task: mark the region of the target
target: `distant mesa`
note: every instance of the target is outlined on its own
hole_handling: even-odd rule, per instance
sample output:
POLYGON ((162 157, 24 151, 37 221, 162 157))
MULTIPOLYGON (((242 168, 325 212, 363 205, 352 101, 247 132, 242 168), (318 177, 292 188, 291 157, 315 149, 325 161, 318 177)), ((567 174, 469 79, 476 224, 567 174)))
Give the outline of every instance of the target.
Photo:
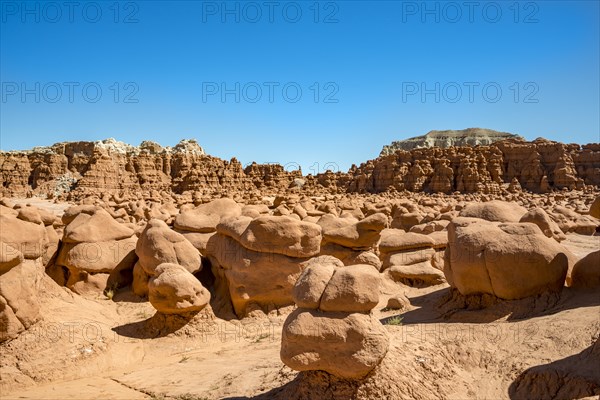
POLYGON ((461 130, 445 130, 441 131, 433 130, 424 135, 411 138, 399 141, 395 141, 390 144, 383 147, 380 156, 384 156, 392 154, 399 150, 403 150, 408 151, 413 149, 437 147, 444 148, 455 146, 466 146, 489 145, 497 141, 508 139, 519 139, 524 140, 524 138, 518 135, 505 132, 499 132, 494 130, 481 128, 469 128, 461 130))

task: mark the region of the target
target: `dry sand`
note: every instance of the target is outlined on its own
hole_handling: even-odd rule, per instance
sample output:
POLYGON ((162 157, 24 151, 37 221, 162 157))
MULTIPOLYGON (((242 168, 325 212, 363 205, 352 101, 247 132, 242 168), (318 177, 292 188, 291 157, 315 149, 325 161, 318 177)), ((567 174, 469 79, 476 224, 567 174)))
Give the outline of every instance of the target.
MULTIPOLYGON (((2 354, 2 399, 137 399, 166 398, 197 399, 245 398, 271 392, 264 398, 278 397, 278 392, 303 383, 297 373, 283 366, 279 358, 281 328, 285 315, 230 322, 214 318, 208 309, 174 332, 160 331, 154 327, 169 325, 172 331, 179 325, 156 319, 153 307, 147 302, 130 302, 135 298, 128 292, 117 293, 113 301, 105 299, 83 299, 45 278, 43 286, 42 321, 29 331, 4 346, 2 354)), ((511 398, 524 398, 518 386, 527 376, 527 369, 534 369, 543 375, 569 374, 584 361, 582 354, 588 352, 600 333, 600 294, 596 292, 576 292, 566 288, 560 296, 499 303, 486 308, 470 310, 451 297, 449 288, 446 284, 422 290, 398 285, 397 290, 406 293, 414 307, 403 314, 401 325, 387 325, 392 341, 391 350, 377 373, 392 381, 399 398, 511 398)), ((385 303, 384 297, 377 312, 384 321, 400 313, 392 311, 381 311, 385 303)), ((590 378, 600 382, 600 369, 596 369, 590 378)), ((592 357, 588 362, 600 360, 592 357)))

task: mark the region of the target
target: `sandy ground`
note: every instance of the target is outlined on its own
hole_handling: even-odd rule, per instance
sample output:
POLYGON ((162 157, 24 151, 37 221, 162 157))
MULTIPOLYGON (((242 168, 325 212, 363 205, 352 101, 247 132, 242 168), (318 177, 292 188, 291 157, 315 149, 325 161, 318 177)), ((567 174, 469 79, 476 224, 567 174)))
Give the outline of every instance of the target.
POLYGON ((30 198, 10 198, 11 202, 16 205, 18 204, 23 205, 30 205, 53 212, 58 216, 62 216, 65 210, 74 204, 69 203, 65 202, 55 202, 48 200, 35 197, 30 198))
MULTIPOLYGON (((106 299, 84 299, 61 288, 48 279, 44 279, 43 320, 28 332, 3 346, 0 388, 4 399, 156 399, 165 398, 198 399, 247 398, 287 385, 298 374, 283 365, 279 358, 281 327, 285 316, 229 322, 215 318, 207 309, 179 329, 155 316, 153 308, 146 302, 132 302, 133 296, 129 292, 118 293, 113 302, 106 299), (160 331, 165 325, 170 329, 160 331)), ((575 368, 567 361, 589 348, 600 333, 600 292, 576 292, 566 288, 560 296, 496 304, 482 310, 457 309, 446 284, 424 289, 397 286, 408 295, 414 307, 402 314, 402 325, 386 325, 393 341, 388 357, 398 369, 397 379, 406 379, 407 397, 435 398, 436 390, 444 398, 519 398, 510 392, 527 369, 554 365, 563 369, 575 368), (410 392, 412 386, 422 391, 413 397, 410 392)), ((377 312, 384 322, 399 313, 391 311, 382 312, 379 306, 377 312)))

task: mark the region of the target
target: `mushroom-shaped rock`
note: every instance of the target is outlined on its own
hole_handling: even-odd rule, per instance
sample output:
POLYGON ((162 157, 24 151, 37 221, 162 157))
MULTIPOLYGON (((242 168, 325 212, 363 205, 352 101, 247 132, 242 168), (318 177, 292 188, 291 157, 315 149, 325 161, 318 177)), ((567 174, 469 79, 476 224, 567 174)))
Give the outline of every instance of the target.
POLYGON ((56 265, 66 267, 70 270, 66 286, 77 293, 95 295, 102 291, 110 284, 109 279, 112 273, 114 283, 121 287, 130 283, 130 274, 121 274, 127 270, 131 270, 136 260, 135 248, 137 239, 132 228, 118 222, 103 208, 83 208, 78 213, 73 212, 73 218, 62 218, 69 222, 64 230, 63 241, 56 259, 56 265))
POLYGON ((319 217, 317 222, 322 228, 324 234, 331 231, 350 226, 359 222, 359 220, 353 217, 349 216, 342 218, 337 217, 331 214, 326 214, 319 217))
POLYGON ((102 209, 95 209, 93 213, 89 214, 84 212, 79 213, 65 228, 63 238, 63 242, 68 243, 99 242, 103 242, 124 239, 132 237, 134 233, 132 229, 116 221, 109 213, 102 209))
POLYGON ((528 210, 514 202, 506 202, 497 200, 480 203, 472 203, 468 204, 460 211, 459 216, 483 219, 488 221, 507 222, 519 222, 521 218, 528 210))
POLYGON ((147 224, 140 236, 136 246, 136 254, 138 255, 140 264, 148 276, 152 276, 156 275, 155 271, 158 265, 165 263, 171 263, 180 265, 193 274, 201 269, 201 256, 197 249, 182 235, 170 229, 166 223, 160 220, 152 219, 147 224))
POLYGON ((137 238, 134 236, 120 240, 104 241, 98 242, 64 243, 59 253, 56 264, 65 266, 71 270, 78 270, 93 273, 111 273, 115 268, 122 269, 132 268, 136 260, 135 250, 136 246, 137 238))
POLYGON ((282 337, 281 358, 284 363, 291 368, 299 371, 322 370, 342 378, 351 379, 361 379, 376 367, 387 353, 389 340, 385 330, 377 318, 372 315, 371 311, 379 302, 379 274, 376 269, 369 265, 357 265, 341 267, 338 261, 326 256, 322 256, 310 263, 297 281, 293 292, 299 308, 290 314, 284 324, 282 337))
POLYGON ((319 253, 321 238, 321 227, 316 224, 305 222, 286 216, 261 216, 251 221, 238 240, 245 248, 259 252, 282 254, 291 257, 296 257, 300 258, 313 256, 319 253))
POLYGON ((488 293, 507 300, 522 298, 539 294, 546 291, 560 291, 564 284, 568 266, 568 260, 564 248, 554 240, 545 236, 537 226, 531 223, 501 223, 485 222, 480 219, 468 218, 457 218, 449 226, 449 243, 444 272, 448 282, 459 290, 462 295, 488 293))
POLYGON ((153 307, 159 312, 165 314, 183 314, 202 310, 210 302, 210 293, 188 270, 181 266, 176 264, 165 263, 158 266, 155 270, 156 276, 152 277, 148 282, 149 300, 153 307))
POLYGON ((252 222, 253 218, 246 216, 241 216, 236 218, 227 218, 222 221, 217 226, 217 232, 230 237, 234 239, 239 242, 241 237, 250 224, 252 222))
POLYGON ((324 241, 333 243, 353 249, 369 249, 379 241, 381 232, 386 226, 388 222, 387 216, 382 213, 376 213, 357 222, 350 225, 332 228, 324 230, 323 235, 324 241))
POLYGON ((17 218, 22 220, 24 221, 31 222, 38 225, 43 223, 39 211, 36 207, 30 207, 32 206, 28 207, 19 208, 17 218))
POLYGON ((93 205, 83 204, 84 205, 74 206, 70 207, 65 210, 61 218, 64 225, 70 224, 78 215, 82 213, 90 215, 94 214, 99 208, 99 207, 93 205))
POLYGON ((214 274, 227 283, 233 307, 238 316, 243 316, 247 314, 247 308, 252 304, 265 308, 288 306, 293 304, 292 295, 292 287, 300 275, 309 259, 303 258, 291 257, 275 253, 263 253, 247 249, 231 237, 218 233, 209 240, 207 253, 210 258, 214 274))
POLYGON ((179 230, 204 233, 208 233, 216 231, 216 227, 222 219, 226 218, 242 216, 242 208, 233 200, 226 198, 215 200, 206 204, 202 204, 191 210, 186 211, 180 214, 175 218, 174 227, 179 230))

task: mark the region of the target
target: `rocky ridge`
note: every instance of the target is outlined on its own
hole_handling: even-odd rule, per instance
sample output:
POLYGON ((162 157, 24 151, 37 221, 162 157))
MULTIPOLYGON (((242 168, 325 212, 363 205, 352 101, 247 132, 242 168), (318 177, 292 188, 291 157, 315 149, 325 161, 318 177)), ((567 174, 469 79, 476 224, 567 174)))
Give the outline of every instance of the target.
POLYGON ((488 145, 417 148, 410 150, 399 150, 353 167, 347 172, 328 172, 303 177, 301 171, 286 171, 282 165, 253 163, 245 167, 235 158, 228 161, 205 154, 195 140, 184 140, 172 148, 147 141, 136 147, 111 139, 98 142, 66 142, 27 151, 0 152, 1 196, 21 196, 44 195, 50 198, 81 199, 91 194, 110 193, 122 195, 136 193, 148 194, 154 191, 181 194, 189 191, 202 195, 237 193, 246 197, 284 194, 292 190, 307 194, 374 193, 393 191, 448 193, 452 192, 498 194, 524 190, 543 193, 558 189, 583 189, 585 185, 600 186, 600 142, 583 145, 562 143, 539 138, 529 143, 515 138, 498 141, 488 145))
POLYGON ((585 185, 600 185, 600 142, 583 145, 562 143, 539 138, 531 142, 515 139, 502 140, 487 146, 472 146, 403 150, 362 163, 359 167, 353 166, 348 173, 337 179, 337 185, 341 182, 348 192, 381 192, 392 189, 399 190, 451 193, 457 191, 464 193, 480 192, 485 193, 498 193, 505 189, 513 191, 523 189, 534 192, 544 193, 556 189, 572 189, 581 188, 585 185))
POLYGON ((389 145, 384 146, 380 154, 382 156, 393 154, 397 150, 411 150, 417 148, 424 148, 439 147, 443 148, 455 146, 466 146, 489 145, 499 140, 512 139, 519 139, 524 140, 521 136, 505 132, 499 132, 491 129, 473 128, 468 128, 461 130, 445 130, 441 131, 433 130, 424 135, 393 142, 389 145))

